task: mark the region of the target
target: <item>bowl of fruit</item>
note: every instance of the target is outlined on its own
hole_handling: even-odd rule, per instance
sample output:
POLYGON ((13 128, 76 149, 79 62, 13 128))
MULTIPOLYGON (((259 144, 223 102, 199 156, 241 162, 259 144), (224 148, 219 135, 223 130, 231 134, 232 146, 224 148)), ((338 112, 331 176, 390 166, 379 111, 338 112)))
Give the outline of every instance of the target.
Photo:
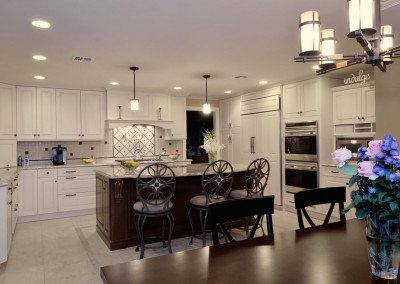
POLYGON ((170 153, 168 156, 169 158, 173 160, 177 160, 180 155, 179 153, 170 153))
POLYGON ((134 169, 139 165, 138 162, 137 162, 133 160, 123 160, 122 162, 121 160, 121 165, 124 167, 132 169, 134 169))

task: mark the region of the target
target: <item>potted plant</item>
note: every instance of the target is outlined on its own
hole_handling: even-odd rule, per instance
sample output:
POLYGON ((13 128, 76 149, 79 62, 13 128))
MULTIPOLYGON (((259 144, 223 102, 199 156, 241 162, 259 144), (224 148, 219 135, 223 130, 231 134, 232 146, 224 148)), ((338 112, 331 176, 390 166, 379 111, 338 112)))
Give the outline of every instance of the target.
POLYGON ((344 213, 348 212, 351 208, 355 208, 357 219, 366 221, 366 233, 368 244, 368 254, 371 267, 372 273, 378 277, 386 279, 396 279, 398 272, 400 256, 400 213, 399 209, 400 205, 400 155, 398 150, 399 144, 398 140, 391 135, 387 135, 381 140, 376 140, 369 142, 368 147, 362 147, 358 149, 357 158, 357 165, 352 165, 349 161, 352 156, 351 152, 345 148, 338 149, 332 155, 333 160, 335 161, 340 172, 348 175, 352 175, 348 184, 349 188, 355 185, 354 189, 351 193, 351 203, 348 207, 344 209, 344 213))
POLYGON ((218 150, 220 150, 224 148, 224 144, 218 144, 216 136, 214 131, 206 130, 203 134, 204 142, 205 143, 199 147, 202 148, 206 151, 207 155, 208 153, 208 159, 210 164, 216 160, 218 150))

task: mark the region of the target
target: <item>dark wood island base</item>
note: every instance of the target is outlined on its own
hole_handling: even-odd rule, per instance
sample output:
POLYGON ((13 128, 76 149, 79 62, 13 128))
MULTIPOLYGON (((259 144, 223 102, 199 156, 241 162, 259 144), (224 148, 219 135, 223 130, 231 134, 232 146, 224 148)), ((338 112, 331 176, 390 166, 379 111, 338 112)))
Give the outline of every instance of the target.
MULTIPOLYGON (((134 222, 134 217, 133 204, 137 201, 136 190, 136 173, 125 173, 123 168, 118 166, 113 166, 103 170, 96 171, 96 229, 98 233, 110 250, 118 250, 136 245, 137 237, 134 222)), ((197 170, 197 172, 188 169, 193 165, 189 165, 187 170, 182 171, 173 169, 176 173, 176 188, 174 196, 172 200, 173 204, 173 213, 175 220, 175 225, 172 239, 191 236, 191 231, 188 216, 188 211, 190 207, 190 199, 195 196, 202 194, 201 177, 202 179, 202 171, 197 170)), ((242 165, 233 165, 235 173, 232 188, 233 190, 243 188, 244 176, 246 167, 242 165)), ((159 220, 149 220, 144 229, 145 239, 155 235, 160 235, 161 231, 161 219, 159 220)), ((195 229, 200 230, 199 217, 194 214, 193 218, 195 229)))

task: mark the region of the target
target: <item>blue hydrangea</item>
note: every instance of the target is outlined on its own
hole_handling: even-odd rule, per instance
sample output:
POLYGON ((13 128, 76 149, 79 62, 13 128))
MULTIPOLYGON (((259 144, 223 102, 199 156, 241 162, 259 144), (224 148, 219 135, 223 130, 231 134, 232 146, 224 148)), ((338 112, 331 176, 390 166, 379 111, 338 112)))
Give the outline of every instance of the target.
POLYGON ((363 146, 359 148, 357 152, 360 153, 362 152, 363 153, 367 152, 367 147, 363 146))
POLYGON ((400 170, 400 160, 397 160, 396 163, 397 168, 399 168, 400 170))
POLYGON ((391 182, 395 182, 397 181, 399 177, 398 174, 394 173, 391 173, 388 178, 389 181, 391 182))
POLYGON ((391 156, 396 157, 400 155, 399 151, 397 150, 391 150, 390 153, 391 156))
POLYGON ((386 157, 386 153, 382 152, 378 153, 377 153, 375 157, 378 159, 384 159, 386 157))
POLYGON ((386 151, 397 150, 397 149, 399 145, 398 140, 394 138, 394 137, 390 135, 385 135, 381 143, 381 148, 386 151))
POLYGON ((371 195, 375 194, 377 190, 375 189, 377 188, 371 186, 367 188, 369 189, 368 190, 371 195))
POLYGON ((386 174, 385 168, 377 165, 375 165, 373 169, 373 173, 374 173, 380 177, 384 177, 386 174))
POLYGON ((396 160, 392 157, 390 156, 386 156, 385 160, 384 161, 385 164, 387 165, 391 165, 396 164, 396 160))

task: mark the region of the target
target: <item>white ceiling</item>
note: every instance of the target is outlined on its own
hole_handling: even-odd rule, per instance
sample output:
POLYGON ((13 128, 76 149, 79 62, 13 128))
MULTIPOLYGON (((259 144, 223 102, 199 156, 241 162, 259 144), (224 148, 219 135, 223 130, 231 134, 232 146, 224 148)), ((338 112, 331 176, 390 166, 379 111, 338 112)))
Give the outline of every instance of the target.
MULTIPOLYGON (((293 63, 293 56, 299 53, 298 17, 301 12, 312 9, 320 12, 323 28, 336 28, 339 52, 361 51, 354 41, 346 38, 347 30, 347 1, 343 0, 246 0, 107 0, 73 0, 65 1, 33 0, 1 1, 0 18, 0 81, 18 84, 69 88, 96 89, 109 88, 108 82, 117 80, 121 84, 116 89, 132 89, 132 76, 129 66, 134 65, 141 67, 137 74, 137 87, 139 91, 160 92, 173 92, 173 86, 183 86, 181 93, 193 97, 204 96, 204 82, 200 75, 207 73, 212 75, 209 84, 210 98, 224 97, 223 90, 230 90, 234 93, 258 88, 258 81, 264 79, 273 84, 313 76, 312 64, 293 63), (53 26, 48 30, 40 30, 31 26, 30 21, 36 18, 47 19, 53 26), (74 55, 90 56, 94 59, 92 63, 85 64, 71 62, 74 55), (37 62, 30 59, 35 53, 49 57, 46 62, 37 62), (32 78, 36 74, 46 75, 46 80, 40 82, 32 78), (249 79, 232 79, 237 75, 247 75, 249 79)), ((400 5, 386 9, 383 13, 383 24, 392 23, 398 36, 400 31, 400 5)))

